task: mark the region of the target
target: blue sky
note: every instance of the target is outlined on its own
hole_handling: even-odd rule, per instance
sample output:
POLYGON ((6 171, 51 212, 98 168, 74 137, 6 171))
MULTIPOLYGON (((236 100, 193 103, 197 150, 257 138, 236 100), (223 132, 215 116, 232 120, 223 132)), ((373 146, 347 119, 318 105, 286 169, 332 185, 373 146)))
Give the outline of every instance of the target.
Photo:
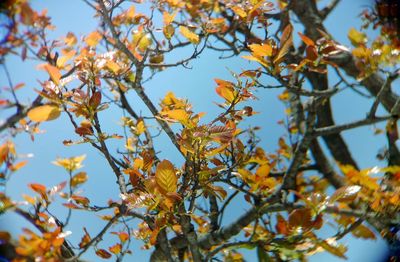
MULTIPOLYGON (((15 140, 20 154, 34 153, 34 157, 27 166, 13 176, 7 188, 7 193, 20 200, 22 194, 32 194, 26 185, 32 181, 52 186, 66 180, 67 175, 61 168, 50 164, 57 157, 65 157, 87 154, 83 170, 88 173, 89 179, 83 188, 84 194, 97 204, 102 205, 109 199, 118 199, 117 186, 111 171, 103 158, 93 149, 85 145, 66 147, 61 142, 66 139, 75 139, 73 128, 68 124, 67 117, 63 116, 56 121, 43 124, 41 128, 47 131, 44 135, 37 135, 33 143, 26 134, 19 135, 15 140)), ((213 78, 232 79, 228 70, 239 71, 250 66, 249 62, 239 57, 228 60, 218 59, 218 54, 212 51, 205 51, 198 60, 191 62, 192 69, 172 68, 162 72, 145 85, 145 89, 152 101, 157 101, 171 89, 179 97, 184 97, 191 101, 196 112, 207 112, 205 120, 210 120, 220 112, 214 102, 219 102, 214 90, 215 86, 213 78)), ((54 24, 58 27, 50 36, 57 38, 71 31, 79 37, 95 29, 98 23, 93 17, 93 12, 80 0, 34 1, 33 6, 39 9, 47 8, 54 24)), ((280 91, 266 90, 258 90, 255 95, 260 99, 253 103, 254 110, 262 113, 245 123, 249 125, 257 125, 263 127, 258 134, 262 140, 260 145, 272 153, 277 147, 277 140, 284 132, 277 123, 283 116, 283 104, 276 99, 280 91)), ((376 153, 384 143, 383 136, 373 136, 373 128, 362 128, 343 134, 361 167, 369 167, 385 164, 375 160, 376 153)), ((362 11, 365 1, 342 1, 332 15, 328 17, 325 25, 333 36, 344 45, 348 45, 347 32, 350 27, 359 27, 360 21, 357 16, 362 11)), ((345 91, 332 100, 336 122, 341 123, 364 117, 372 102, 350 91, 345 91)), ((20 58, 10 58, 6 61, 14 83, 23 82, 27 83, 26 87, 17 94, 26 98, 28 102, 33 89, 39 87, 37 80, 47 79, 46 73, 35 70, 35 63, 21 63, 20 58)), ((358 240, 348 237, 340 241, 349 246, 348 261, 361 261, 372 262, 379 261, 386 248, 382 240, 372 241, 358 240)), ((104 222, 84 212, 76 211, 72 218, 70 230, 74 233, 67 238, 76 244, 80 241, 83 226, 94 236, 104 222)), ((165 136, 161 135, 156 142, 157 150, 161 151, 160 157, 176 162, 182 161, 176 151, 165 136)), ((27 226, 22 219, 14 215, 0 216, 0 226, 18 233, 21 225, 27 226)), ((110 133, 122 131, 118 128, 119 119, 113 111, 106 111, 99 116, 107 124, 102 127, 110 133)), ((140 251, 140 243, 132 245, 135 259, 146 262, 149 252, 140 251)), ((149 115, 148 111, 137 97, 132 94, 128 97, 143 115, 149 115)), ((312 256, 310 261, 339 261, 339 259, 327 253, 312 256)), ((91 251, 84 258, 92 261, 99 260, 91 251)), ((8 85, 2 71, 0 77, 0 87, 8 85)), ((67 213, 61 208, 55 208, 54 212, 60 214, 67 213)), ((4 118, 8 113, 0 111, 0 118, 4 118)), ((245 210, 245 206, 238 205, 238 210, 245 210)), ((248 260, 253 261, 254 257, 249 254, 248 260)), ((332 78, 330 83, 335 83, 336 79, 332 78)), ((335 232, 327 230, 326 234, 335 232)))

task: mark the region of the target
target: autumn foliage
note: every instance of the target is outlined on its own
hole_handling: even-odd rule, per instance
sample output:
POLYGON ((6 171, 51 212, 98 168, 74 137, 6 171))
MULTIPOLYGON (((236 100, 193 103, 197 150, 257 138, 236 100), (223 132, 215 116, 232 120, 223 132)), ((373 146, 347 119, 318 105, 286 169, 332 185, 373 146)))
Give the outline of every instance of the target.
POLYGON ((116 0, 83 0, 81 5, 88 5, 100 26, 80 39, 73 31, 58 39, 51 39, 48 32, 56 30, 46 10, 35 10, 28 0, 7 0, 0 11, 8 18, 0 45, 1 60, 8 83, 0 102, 4 120, 1 124, 0 180, 4 188, 27 163, 19 154, 13 139, 26 133, 33 139, 42 135, 43 122, 54 121, 73 127, 74 133, 66 133, 63 143, 67 148, 86 143, 91 149, 76 156, 63 158, 54 153, 54 164, 65 170, 65 178, 54 186, 30 182, 22 199, 12 199, 5 190, 0 193, 0 214, 15 213, 29 222, 20 235, 0 231, 0 245, 8 249, 2 256, 13 261, 78 261, 91 252, 101 258, 119 261, 132 259, 138 245, 149 250, 150 261, 243 261, 242 250, 251 250, 260 261, 304 260, 317 252, 328 252, 343 260, 349 247, 339 241, 347 235, 367 239, 383 238, 396 251, 400 201, 400 153, 396 145, 398 138, 397 121, 400 110, 400 97, 390 89, 399 75, 400 42, 381 20, 382 10, 359 10, 362 28, 352 27, 347 34, 352 48, 340 44, 324 26, 324 21, 340 2, 334 0, 323 7, 312 0, 280 1, 187 0, 138 1, 116 0), (156 75, 173 67, 196 70, 189 64, 207 50, 219 52, 224 59, 235 56, 247 62, 248 68, 232 73, 229 79, 215 78, 215 96, 210 98, 220 112, 207 118, 186 99, 179 97, 172 91, 162 95, 159 101, 151 101, 146 92, 146 83, 156 75), (277 97, 285 107, 284 118, 279 123, 282 134, 276 142, 278 150, 268 150, 258 135, 266 129, 248 125, 248 119, 263 113, 253 110, 258 92, 268 92, 272 89, 280 91, 277 97), (359 166, 348 146, 342 134, 363 126, 373 127, 376 136, 384 137, 386 148, 379 154, 382 166, 359 166), (100 154, 110 168, 107 174, 115 179, 119 194, 105 203, 98 203, 85 195, 85 183, 94 176, 86 173, 83 163, 94 154, 100 154), (331 99, 346 91, 369 97, 369 109, 363 118, 344 123, 334 122, 331 99), (9 57, 18 56, 21 62, 35 61, 37 69, 48 77, 39 80, 40 88, 26 101, 20 100, 21 93, 30 88, 21 83, 24 79, 11 79, 7 69, 9 57), (102 220, 106 225, 90 233, 82 222, 80 232, 70 232, 70 217, 80 212, 91 213, 93 221, 102 220), (157 144, 159 133, 165 133, 172 148, 167 154, 177 154, 183 159, 181 164, 160 157, 157 144), (146 105, 151 115, 142 115, 129 98, 133 93, 146 105), (109 109, 119 113, 112 122, 102 122, 100 116, 109 109), (79 242, 72 244, 68 237, 70 233, 81 236, 79 242), (175 60, 180 50, 192 51, 185 58, 175 60), (49 211, 60 204, 68 215, 49 211), (107 130, 118 121, 120 125, 117 133, 107 130), (332 74, 339 80, 333 84, 327 80, 332 74), (329 226, 333 235, 321 234, 329 226), (247 207, 237 209, 238 203, 247 207), (375 37, 367 35, 373 30, 375 37))

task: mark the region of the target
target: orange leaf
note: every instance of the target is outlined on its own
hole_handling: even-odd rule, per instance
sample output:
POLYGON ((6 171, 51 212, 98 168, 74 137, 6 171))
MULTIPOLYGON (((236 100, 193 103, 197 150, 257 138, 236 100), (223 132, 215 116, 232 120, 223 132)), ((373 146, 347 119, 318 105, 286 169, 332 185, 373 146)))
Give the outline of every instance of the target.
POLYGON ((162 162, 157 165, 155 177, 156 182, 158 186, 161 190, 161 192, 165 194, 171 192, 176 192, 177 188, 177 178, 176 173, 174 167, 171 162, 167 160, 163 160, 162 162))
POLYGON ((72 195, 71 198, 72 199, 78 204, 80 204, 84 206, 87 206, 90 202, 90 200, 86 197, 76 195, 72 195))
POLYGON ((109 247, 109 251, 114 254, 117 255, 121 252, 122 246, 120 243, 118 243, 113 246, 109 247))
POLYGON ((267 44, 259 45, 261 44, 252 44, 249 46, 254 56, 261 57, 267 56, 271 56, 272 54, 272 49, 271 45, 267 44))
POLYGON ((33 183, 35 184, 30 184, 28 185, 32 190, 41 195, 46 195, 46 187, 44 185, 40 184, 37 184, 33 183))
POLYGON ((59 107, 56 105, 47 104, 49 105, 44 105, 36 107, 28 111, 27 115, 31 120, 35 122, 39 122, 50 121, 56 119, 60 116, 61 111, 59 107))
POLYGON ((99 32, 95 31, 91 33, 85 38, 85 40, 86 44, 90 46, 91 47, 95 47, 99 42, 102 38, 101 34, 99 32))
POLYGON ((199 36, 193 32, 185 26, 180 26, 179 29, 180 29, 180 33, 187 39, 192 43, 194 44, 198 44, 200 41, 199 36))
POLYGON ((87 228, 83 228, 83 229, 85 233, 83 237, 81 238, 81 242, 79 244, 79 248, 83 248, 90 242, 91 238, 89 234, 86 229, 87 228))
POLYGON ((313 40, 299 32, 298 33, 302 41, 308 46, 315 46, 315 44, 313 40))
POLYGON ((28 162, 27 160, 23 161, 22 161, 15 164, 10 167, 10 170, 14 172, 25 166, 28 162))
POLYGON ((49 64, 44 64, 43 67, 48 73, 51 79, 54 83, 55 85, 59 85, 60 83, 61 76, 62 76, 58 68, 54 66, 49 64))
POLYGON ((287 222, 285 220, 282 216, 283 215, 278 214, 277 217, 277 224, 275 226, 276 231, 280 234, 284 235, 288 235, 289 233, 287 222))

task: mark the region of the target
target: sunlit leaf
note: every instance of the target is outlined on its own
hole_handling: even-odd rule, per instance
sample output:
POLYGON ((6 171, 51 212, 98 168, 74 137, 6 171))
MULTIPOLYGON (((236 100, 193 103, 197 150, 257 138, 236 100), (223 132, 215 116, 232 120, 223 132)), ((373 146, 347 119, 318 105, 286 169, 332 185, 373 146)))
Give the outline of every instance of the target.
POLYGON ((85 38, 85 40, 86 44, 90 46, 91 47, 95 47, 99 42, 102 38, 102 36, 99 32, 95 31, 91 33, 85 38))
POLYGON ((180 26, 179 29, 180 29, 180 33, 188 40, 192 43, 194 44, 198 44, 200 41, 200 39, 198 35, 193 32, 185 26, 180 26))
POLYGON ((156 172, 155 176, 156 182, 161 191, 165 193, 172 192, 176 192, 177 188, 177 178, 176 173, 174 167, 171 162, 167 160, 163 160, 162 162, 157 165, 156 172))
POLYGON ((270 44, 261 44, 263 45, 257 44, 252 44, 248 46, 251 50, 253 55, 255 56, 262 57, 267 56, 271 56, 272 54, 272 48, 270 44))
POLYGON ((363 44, 365 44, 367 41, 368 40, 365 34, 361 32, 360 32, 354 28, 351 28, 348 33, 348 37, 353 45, 356 46, 363 44))
POLYGON ((329 199, 330 202, 332 203, 338 201, 350 201, 354 200, 358 193, 361 189, 361 187, 357 185, 352 185, 354 186, 345 186, 338 189, 337 189, 329 199))
POLYGON ((120 254, 122 249, 122 245, 119 243, 118 243, 114 245, 110 247, 109 246, 109 251, 114 254, 116 255, 120 254))
POLYGON ((52 105, 48 104, 49 105, 44 105, 36 107, 28 111, 27 115, 30 119, 31 120, 35 122, 41 122, 54 120, 58 118, 60 116, 61 112, 60 108, 56 105, 52 105))

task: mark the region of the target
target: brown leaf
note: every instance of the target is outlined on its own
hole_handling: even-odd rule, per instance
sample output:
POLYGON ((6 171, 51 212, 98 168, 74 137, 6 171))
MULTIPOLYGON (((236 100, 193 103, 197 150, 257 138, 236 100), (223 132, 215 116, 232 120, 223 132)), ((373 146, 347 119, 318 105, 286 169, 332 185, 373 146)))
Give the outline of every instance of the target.
POLYGON ((104 249, 100 249, 96 250, 96 255, 97 255, 102 258, 107 259, 111 258, 112 256, 109 252, 104 249))

